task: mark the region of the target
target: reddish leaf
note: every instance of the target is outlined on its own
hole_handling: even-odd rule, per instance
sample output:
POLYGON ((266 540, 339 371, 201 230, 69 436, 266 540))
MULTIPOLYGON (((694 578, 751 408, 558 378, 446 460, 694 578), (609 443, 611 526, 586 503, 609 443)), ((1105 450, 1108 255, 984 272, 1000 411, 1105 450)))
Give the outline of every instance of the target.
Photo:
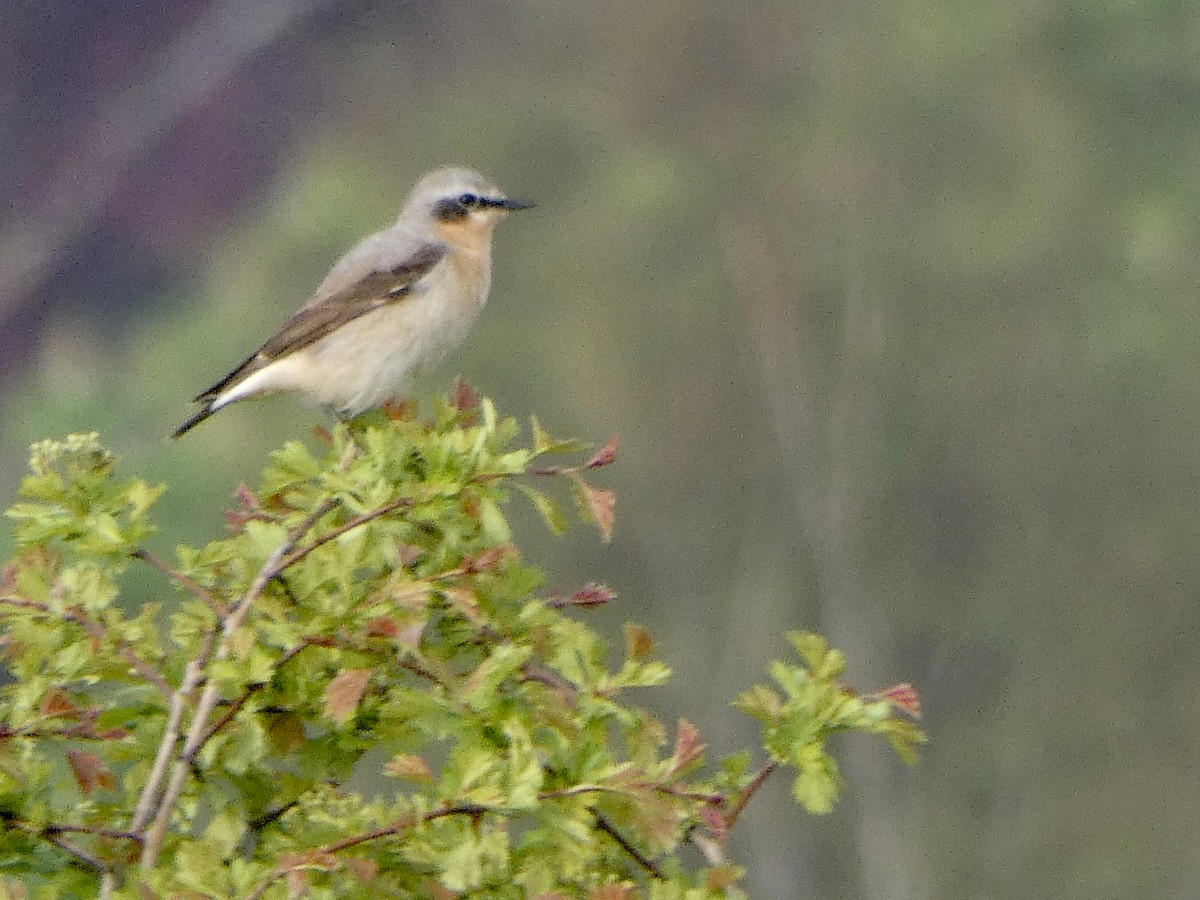
POLYGON ((391 398, 383 405, 382 410, 386 417, 395 421, 409 421, 415 419, 419 411, 418 402, 412 398, 391 398))
POLYGON ((80 719, 80 711, 69 694, 59 688, 52 688, 43 698, 40 711, 43 716, 71 719, 80 719))
POLYGON ((359 857, 350 857, 345 860, 345 865, 359 881, 368 884, 374 881, 378 872, 379 866, 377 862, 369 858, 359 857))
POLYGON ((655 641, 650 632, 641 626, 631 623, 626 623, 624 627, 625 646, 627 659, 638 660, 652 652, 655 646, 655 641))
POLYGON ((723 842, 728 834, 729 824, 728 819, 719 808, 709 805, 701 808, 700 815, 713 838, 719 842, 723 842))
POLYGON ((402 626, 395 637, 395 642, 399 645, 411 650, 415 650, 419 648, 423 635, 425 624, 425 620, 418 620, 402 626))
POLYGON ((564 605, 574 605, 584 607, 591 607, 604 605, 616 599, 618 594, 611 588, 605 585, 593 582, 586 585, 575 592, 564 605))
POLYGON ((236 532, 240 532, 245 523, 249 521, 264 518, 261 505, 258 498, 251 489, 243 483, 234 491, 234 498, 238 504, 237 509, 225 511, 225 517, 228 525, 236 532))
POLYGON ((391 616, 379 616, 367 621, 365 628, 365 634, 369 637, 395 638, 400 633, 401 627, 399 623, 391 616))
POLYGON ((480 396, 470 384, 463 378, 457 377, 453 384, 451 397, 453 406, 461 413, 471 412, 479 408, 480 396))
POLYGON ((463 568, 467 573, 475 573, 488 571, 496 567, 499 562, 517 554, 517 548, 511 544, 501 544, 484 551, 478 555, 464 559, 463 568))
POLYGON ((894 706, 914 718, 920 719, 921 715, 921 704, 919 695, 916 689, 909 683, 901 683, 892 686, 881 692, 877 696, 888 701, 894 706))
POLYGON ((347 669, 335 676, 327 686, 324 697, 325 703, 325 715, 340 724, 344 724, 354 713, 360 702, 373 670, 369 669, 347 669))
POLYGON ((98 788, 110 791, 116 787, 116 778, 107 767, 102 758, 95 754, 86 751, 70 750, 67 753, 69 764, 76 780, 84 794, 89 795, 98 788))
POLYGON ((588 900, 632 900, 637 896, 635 886, 627 883, 620 884, 607 884, 593 889, 588 896, 588 900))
POLYGON ((384 772, 390 776, 418 782, 429 783, 434 782, 434 774, 426 761, 421 756, 410 754, 396 754, 385 766, 384 772))
POLYGON ((234 492, 234 498, 244 510, 258 512, 260 505, 257 496, 249 486, 242 482, 234 492))
POLYGON ((11 588, 15 582, 17 574, 20 570, 19 563, 15 560, 6 565, 0 572, 0 589, 7 590, 11 588))
POLYGON ((440 592, 452 606, 473 624, 479 625, 484 622, 480 612, 477 598, 474 592, 464 588, 454 587, 444 587, 440 592))
POLYGON ((702 741, 698 728, 688 720, 680 718, 678 728, 678 732, 673 754, 674 766, 676 772, 687 767, 702 757, 706 747, 702 741))
POLYGON ((611 540, 615 518, 615 509, 616 495, 612 491, 595 487, 577 475, 572 476, 577 489, 581 505, 600 530, 603 539, 606 543, 611 540))
POLYGON ((616 460, 619 447, 619 437, 614 436, 584 464, 584 469, 591 469, 606 466, 611 464, 616 460))

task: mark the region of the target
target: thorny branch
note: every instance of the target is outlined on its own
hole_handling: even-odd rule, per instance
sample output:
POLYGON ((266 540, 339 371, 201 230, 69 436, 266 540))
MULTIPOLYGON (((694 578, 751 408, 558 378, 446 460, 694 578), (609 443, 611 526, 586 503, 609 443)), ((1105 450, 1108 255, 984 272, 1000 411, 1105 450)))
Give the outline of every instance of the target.
POLYGON ((426 823, 456 815, 478 817, 490 811, 487 807, 474 804, 463 804, 434 810, 419 817, 402 819, 389 825, 347 837, 307 852, 302 861, 279 867, 247 896, 247 900, 259 900, 271 886, 292 872, 307 865, 310 860, 334 854, 365 843, 404 833, 419 823, 426 823))
POLYGON ((124 639, 112 636, 108 629, 100 622, 86 614, 81 606, 76 606, 63 610, 54 610, 46 603, 13 596, 0 597, 0 604, 37 610, 80 626, 93 638, 101 642, 111 640, 115 648, 134 670, 169 699, 173 692, 165 677, 139 655, 124 639))
MULTIPOLYGON (((236 700, 229 704, 219 719, 211 725, 201 741, 201 746, 207 743, 213 736, 221 731, 237 714, 245 705, 254 694, 262 690, 266 683, 260 682, 250 685, 236 700)), ((287 650, 274 665, 273 671, 277 672, 298 654, 312 645, 311 643, 301 643, 287 650)))
POLYGON ((778 763, 771 761, 763 766, 748 785, 739 793, 730 812, 725 817, 727 829, 732 828, 751 799, 778 767, 778 763))
MULTIPOLYGON (((267 560, 246 593, 232 608, 221 624, 219 641, 210 655, 197 664, 195 660, 189 663, 188 674, 176 697, 185 696, 197 685, 209 660, 227 657, 233 637, 244 622, 251 608, 270 582, 282 569, 281 563, 322 516, 334 507, 337 501, 330 498, 321 504, 297 526, 267 560)), ((163 843, 171 814, 182 792, 191 763, 209 733, 208 722, 219 698, 219 688, 215 682, 209 681, 202 691, 181 752, 176 760, 166 789, 158 803, 143 849, 141 862, 144 867, 153 867, 163 843)), ((178 730, 169 728, 160 747, 159 757, 170 756, 179 738, 178 730)), ((158 784, 148 784, 139 806, 139 813, 145 804, 146 811, 153 809, 158 784)))
MULTIPOLYGON (((461 815, 477 818, 494 811, 488 807, 476 804, 460 804, 431 811, 417 818, 408 818, 358 834, 349 836, 305 852, 302 859, 288 865, 280 866, 265 879, 247 896, 247 900, 260 900, 271 886, 285 878, 292 872, 309 865, 312 861, 324 858, 363 844, 402 834, 417 825, 432 822, 442 818, 461 815)), ((595 813, 596 827, 611 838, 644 869, 655 879, 664 879, 665 875, 660 867, 639 850, 610 822, 601 813, 595 813)))
POLYGON ((595 813, 595 819, 598 829, 609 836, 621 846, 623 850, 654 878, 662 880, 665 876, 661 868, 637 849, 619 830, 600 813, 595 813))
POLYGON ((147 563, 164 574, 171 580, 183 587, 203 602, 215 613, 219 616, 228 615, 228 608, 208 590, 193 579, 172 567, 143 548, 138 548, 131 556, 147 563))
POLYGON ((309 543, 280 560, 277 566, 277 573, 285 570, 301 560, 323 545, 362 525, 416 502, 412 497, 400 497, 388 503, 353 518, 309 543))

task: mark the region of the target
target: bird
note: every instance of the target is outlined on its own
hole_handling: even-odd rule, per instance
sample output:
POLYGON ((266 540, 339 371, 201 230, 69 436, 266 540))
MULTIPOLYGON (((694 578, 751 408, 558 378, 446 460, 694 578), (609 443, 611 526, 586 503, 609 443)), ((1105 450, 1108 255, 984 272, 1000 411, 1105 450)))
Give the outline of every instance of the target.
POLYGON ((492 236, 496 226, 511 211, 532 208, 534 203, 510 198, 489 179, 466 167, 446 167, 432 170, 415 183, 394 224, 361 240, 334 265, 310 298, 256 352, 193 400, 202 407, 172 433, 176 440, 221 409, 239 400, 286 391, 296 392, 340 418, 350 418, 386 403, 417 369, 437 362, 462 341, 485 303, 490 289, 492 236))

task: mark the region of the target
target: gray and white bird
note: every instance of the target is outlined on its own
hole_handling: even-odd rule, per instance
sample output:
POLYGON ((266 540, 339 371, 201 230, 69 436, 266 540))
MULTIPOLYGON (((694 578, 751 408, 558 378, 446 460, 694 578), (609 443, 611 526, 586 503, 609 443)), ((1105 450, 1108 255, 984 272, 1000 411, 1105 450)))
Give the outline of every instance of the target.
POLYGON ((364 239, 337 262, 309 300, 262 347, 220 381, 194 399, 203 407, 174 432, 176 439, 221 408, 242 399, 292 390, 339 416, 349 417, 381 405, 398 391, 418 368, 435 362, 462 341, 486 301, 491 281, 491 248, 494 229, 510 210, 530 208, 533 204, 509 198, 487 178, 467 168, 439 168, 417 181, 394 225, 364 239))

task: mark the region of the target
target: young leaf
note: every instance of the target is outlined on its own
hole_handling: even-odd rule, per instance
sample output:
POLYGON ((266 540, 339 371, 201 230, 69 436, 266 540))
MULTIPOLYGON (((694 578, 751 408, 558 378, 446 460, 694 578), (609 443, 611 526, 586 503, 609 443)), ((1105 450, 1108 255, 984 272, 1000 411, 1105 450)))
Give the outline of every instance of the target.
POLYGON ((339 724, 345 724, 356 710, 374 670, 370 669, 349 669, 341 672, 330 681, 325 692, 325 715, 339 724))
POLYGON ((571 478, 576 488, 577 498, 583 513, 596 524, 605 542, 611 541, 615 517, 616 494, 610 490, 598 488, 590 484, 577 474, 572 473, 571 478))
POLYGON ((68 762, 78 785, 85 795, 91 795, 96 789, 113 790, 116 786, 116 779, 101 757, 91 752, 70 749, 67 753, 68 762))

